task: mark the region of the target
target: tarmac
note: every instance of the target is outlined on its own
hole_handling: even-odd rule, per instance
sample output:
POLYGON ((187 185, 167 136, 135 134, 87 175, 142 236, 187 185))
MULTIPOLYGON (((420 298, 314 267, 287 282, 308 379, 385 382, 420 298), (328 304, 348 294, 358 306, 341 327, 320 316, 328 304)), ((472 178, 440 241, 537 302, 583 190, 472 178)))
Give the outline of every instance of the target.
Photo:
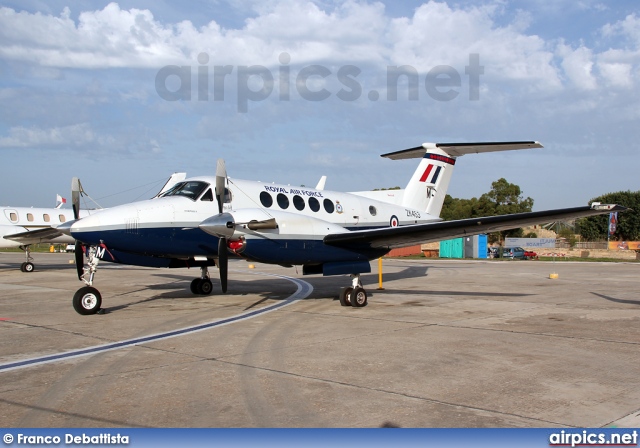
POLYGON ((640 426, 640 298, 638 294, 640 264, 630 263, 384 259, 384 290, 378 290, 377 262, 372 262, 372 273, 361 276, 370 300, 365 308, 340 307, 338 289, 351 283, 348 277, 301 276, 301 270, 258 264, 252 270, 244 260, 230 262, 229 292, 221 295, 216 267, 211 269, 215 294, 195 297, 189 290, 190 281, 200 274, 198 269, 153 269, 101 264, 93 284, 102 292, 104 313, 85 317, 75 313, 70 300, 82 283, 77 280, 71 254, 34 254, 36 271, 20 273, 21 253, 0 253, 0 420, 3 427, 636 427, 640 426))

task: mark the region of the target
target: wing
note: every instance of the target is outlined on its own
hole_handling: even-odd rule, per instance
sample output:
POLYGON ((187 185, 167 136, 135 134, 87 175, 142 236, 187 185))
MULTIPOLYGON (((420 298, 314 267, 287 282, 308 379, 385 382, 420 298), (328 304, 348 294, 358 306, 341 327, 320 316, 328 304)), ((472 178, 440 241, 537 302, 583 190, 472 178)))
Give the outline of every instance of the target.
POLYGON ((63 236, 63 233, 59 231, 55 228, 42 228, 36 230, 17 233, 9 235, 5 235, 4 238, 21 243, 25 245, 35 244, 45 242, 50 242, 54 239, 63 236))
POLYGON ((370 230, 353 231, 325 236, 324 242, 329 245, 354 248, 363 247, 392 249, 411 245, 498 231, 507 230, 547 222, 578 218, 613 212, 625 212, 626 207, 615 205, 594 204, 589 206, 543 211, 449 221, 370 230))

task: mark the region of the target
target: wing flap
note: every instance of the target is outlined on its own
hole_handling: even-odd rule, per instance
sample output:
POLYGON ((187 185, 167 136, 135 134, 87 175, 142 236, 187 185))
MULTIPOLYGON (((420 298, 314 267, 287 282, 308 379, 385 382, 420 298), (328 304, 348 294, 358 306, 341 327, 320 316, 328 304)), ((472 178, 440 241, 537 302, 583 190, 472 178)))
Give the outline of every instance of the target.
POLYGON ((578 218, 614 212, 622 212, 628 209, 620 205, 600 206, 588 206, 496 216, 430 223, 370 230, 353 231, 325 236, 324 240, 325 244, 336 246, 358 248, 356 247, 385 248, 390 249, 455 238, 512 229, 541 223, 578 218))

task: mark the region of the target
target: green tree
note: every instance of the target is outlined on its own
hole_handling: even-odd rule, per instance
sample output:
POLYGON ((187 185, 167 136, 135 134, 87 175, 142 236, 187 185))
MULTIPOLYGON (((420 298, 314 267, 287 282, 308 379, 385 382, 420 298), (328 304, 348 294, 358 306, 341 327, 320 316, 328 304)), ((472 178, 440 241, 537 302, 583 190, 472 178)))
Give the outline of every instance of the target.
MULTIPOLYGON (((533 204, 533 199, 529 197, 524 198, 521 190, 519 186, 514 184, 509 183, 506 179, 502 178, 492 183, 491 191, 480 196, 480 198, 462 199, 454 198, 449 195, 446 195, 441 215, 444 220, 451 220, 518 213, 531 211, 533 204)), ((502 240, 506 237, 522 237, 523 233, 522 229, 514 229, 509 231, 499 232, 489 235, 490 242, 502 240)))
MULTIPOLYGON (((621 192, 608 193, 592 199, 590 202, 600 202, 604 204, 618 204, 632 209, 618 215, 618 222, 616 228, 616 232, 611 237, 612 240, 620 240, 635 241, 640 240, 640 191, 619 191, 621 192)), ((581 219, 577 220, 576 225, 583 239, 590 241, 606 240, 608 234, 609 218, 609 214, 605 214, 581 219)))

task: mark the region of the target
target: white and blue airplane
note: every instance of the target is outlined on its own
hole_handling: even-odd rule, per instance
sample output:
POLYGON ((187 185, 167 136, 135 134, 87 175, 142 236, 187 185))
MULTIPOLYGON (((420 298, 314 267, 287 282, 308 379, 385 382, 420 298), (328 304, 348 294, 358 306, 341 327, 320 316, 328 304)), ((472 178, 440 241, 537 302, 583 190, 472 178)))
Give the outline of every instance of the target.
MULTIPOLYGON (((222 292, 226 292, 228 255, 232 253, 250 261, 288 266, 302 266, 302 274, 352 275, 351 285, 340 291, 340 303, 344 306, 362 307, 367 305, 367 295, 360 281, 360 274, 371 272, 370 261, 384 255, 394 248, 566 219, 570 219, 624 210, 621 206, 600 204, 564 209, 449 221, 442 221, 439 216, 457 159, 468 154, 542 147, 537 141, 461 143, 426 143, 418 147, 382 155, 392 160, 418 158, 420 162, 404 190, 370 191, 347 193, 324 190, 323 179, 316 188, 297 187, 228 178, 223 160, 219 160, 215 176, 195 177, 181 180, 152 199, 118 206, 58 227, 86 246, 87 262, 85 266, 82 251, 76 251, 77 276, 86 284, 74 294, 73 305, 79 314, 93 314, 99 311, 102 301, 101 294, 92 284, 100 260, 151 267, 201 267, 201 275, 190 283, 194 294, 211 294, 213 287, 207 267, 218 265, 222 292)), ((78 192, 72 188, 73 204, 78 215, 78 192)))

